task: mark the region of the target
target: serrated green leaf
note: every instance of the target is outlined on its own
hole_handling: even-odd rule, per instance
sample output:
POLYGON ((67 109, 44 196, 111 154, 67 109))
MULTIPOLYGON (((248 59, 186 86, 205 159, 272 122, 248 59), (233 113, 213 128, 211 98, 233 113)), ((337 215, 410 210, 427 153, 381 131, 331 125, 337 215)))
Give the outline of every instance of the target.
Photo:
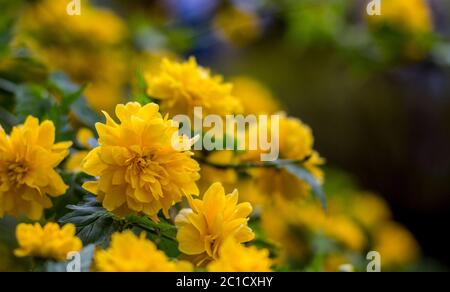
POLYGON ((147 237, 155 243, 159 249, 163 251, 170 257, 175 258, 179 256, 180 252, 178 248, 178 243, 176 239, 176 234, 177 230, 175 226, 167 222, 162 221, 160 222, 155 222, 146 217, 135 214, 130 214, 132 215, 127 216, 126 221, 139 229, 147 232, 147 237))
POLYGON ((93 197, 90 197, 77 205, 68 205, 67 208, 71 210, 71 211, 59 219, 60 224, 64 224, 71 223, 75 225, 77 229, 77 235, 82 241, 84 245, 90 244, 94 244, 102 246, 107 246, 111 237, 112 233, 119 229, 114 219, 113 215, 98 204, 93 197))
POLYGON ((282 166, 289 172, 305 182, 309 185, 310 185, 312 192, 320 201, 322 205, 322 206, 326 211, 327 207, 327 201, 326 196, 322 188, 322 186, 318 181, 308 170, 301 166, 294 164, 290 164, 282 166))

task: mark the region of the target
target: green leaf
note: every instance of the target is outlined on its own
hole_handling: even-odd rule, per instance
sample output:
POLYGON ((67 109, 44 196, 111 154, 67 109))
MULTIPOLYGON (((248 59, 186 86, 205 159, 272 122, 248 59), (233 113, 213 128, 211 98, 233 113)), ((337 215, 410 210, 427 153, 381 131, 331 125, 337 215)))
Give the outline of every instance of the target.
POLYGON ((294 175, 308 184, 309 184, 313 193, 320 201, 322 205, 322 206, 326 211, 327 207, 327 201, 326 196, 322 188, 322 185, 318 181, 308 170, 303 167, 296 164, 289 164, 283 166, 288 172, 294 175))
POLYGON ((113 215, 106 210, 97 203, 94 197, 87 197, 85 200, 77 205, 68 205, 67 208, 71 210, 71 211, 59 219, 60 224, 64 224, 71 223, 75 225, 77 229, 77 235, 82 241, 84 245, 90 244, 94 244, 106 247, 108 244, 112 233, 118 230, 120 226, 114 219, 113 215))
POLYGON ((19 118, 23 120, 29 115, 42 119, 48 114, 54 105, 54 102, 51 96, 47 90, 41 86, 34 84, 24 84, 17 86, 15 93, 16 105, 16 114, 19 118))
POLYGON ((50 75, 48 79, 48 84, 51 89, 56 90, 61 97, 60 108, 63 113, 67 114, 70 109, 70 107, 77 99, 81 98, 83 93, 85 89, 85 86, 80 86, 71 81, 69 77, 65 74, 61 72, 57 72, 50 75))
POLYGON ((163 251, 170 257, 175 258, 179 256, 180 252, 178 248, 178 243, 176 237, 177 230, 175 226, 167 222, 162 221, 160 222, 155 222, 146 217, 135 214, 132 214, 126 217, 126 222, 142 230, 147 232, 147 237, 155 243, 159 249, 163 251))
MULTIPOLYGON (((95 247, 94 243, 86 246, 81 250, 79 254, 80 258, 80 272, 90 272, 93 260, 94 253, 96 245, 95 247)), ((45 265, 45 271, 48 272, 67 272, 68 267, 71 265, 71 261, 59 262, 48 261, 45 265)))
POLYGON ((17 118, 12 114, 8 111, 1 107, 0 108, 0 124, 4 129, 5 131, 9 132, 12 127, 18 123, 17 118))
POLYGON ((102 119, 99 114, 89 107, 87 103, 86 98, 82 96, 72 103, 70 107, 71 109, 79 120, 80 121, 85 125, 91 128, 93 128, 95 124, 101 120, 103 120, 102 119))
POLYGON ((137 70, 136 74, 137 82, 137 92, 133 95, 133 100, 141 104, 141 105, 145 105, 152 102, 153 101, 151 97, 147 94, 147 84, 143 75, 141 71, 137 70))

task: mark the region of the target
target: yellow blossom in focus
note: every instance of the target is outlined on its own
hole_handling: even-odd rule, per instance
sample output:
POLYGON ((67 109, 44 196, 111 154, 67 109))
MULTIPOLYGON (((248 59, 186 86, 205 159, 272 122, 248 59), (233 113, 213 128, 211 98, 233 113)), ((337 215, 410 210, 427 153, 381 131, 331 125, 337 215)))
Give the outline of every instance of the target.
POLYGON ((245 46, 258 38, 262 32, 262 27, 258 15, 252 11, 248 11, 236 8, 228 8, 221 10, 214 20, 214 27, 219 36, 237 46, 245 46))
POLYGON ((232 239, 227 239, 223 244, 219 252, 219 258, 208 265, 206 269, 210 272, 270 272, 271 270, 272 261, 269 257, 269 251, 266 249, 259 250, 255 247, 246 247, 236 242, 232 239))
POLYGON ((375 240, 373 250, 380 252, 382 267, 389 267, 407 265, 412 263, 419 257, 419 246, 414 237, 409 231, 399 224, 392 222, 388 222, 379 226, 374 235, 375 240))
POLYGON ((55 169, 64 159, 69 153, 68 149, 71 145, 71 142, 55 143, 55 129, 54 124, 50 121, 44 121, 40 125, 38 119, 30 116, 26 120, 24 124, 14 127, 10 135, 7 135, 0 126, 0 217, 7 215, 17 216, 24 215, 31 219, 36 220, 40 219, 44 208, 50 208, 53 204, 48 196, 55 197, 65 194, 67 187, 60 176, 55 169))
POLYGON ((272 114, 277 112, 280 110, 280 106, 272 95, 270 91, 257 81, 253 79, 246 77, 237 77, 232 80, 233 84, 233 95, 237 97, 240 101, 243 107, 245 115, 252 114, 272 114))
POLYGON ((169 259, 164 252, 157 249, 154 243, 146 238, 143 232, 139 237, 130 231, 126 231, 122 233, 116 233, 112 235, 110 247, 106 250, 100 250, 95 253, 94 260, 96 270, 102 272, 190 272, 193 268, 189 262, 182 261, 176 262, 169 259))
POLYGON ((212 75, 209 70, 198 65, 195 58, 191 57, 188 61, 181 63, 165 59, 163 60, 157 73, 153 72, 149 72, 145 74, 145 79, 147 83, 148 89, 147 93, 152 97, 161 101, 161 109, 163 113, 168 113, 172 116, 180 114, 185 114, 192 118, 194 107, 199 106, 203 108, 203 115, 214 114, 224 116, 232 113, 241 111, 241 106, 238 99, 232 95, 232 84, 228 83, 224 83, 222 77, 212 75))
POLYGON ((369 21, 374 25, 385 24, 400 28, 412 33, 422 33, 431 32, 433 25, 431 12, 426 0, 391 0, 387 1, 382 1, 381 11, 381 15, 374 15, 369 17, 369 21))
POLYGON ((207 261, 218 258, 218 254, 222 245, 227 238, 233 238, 239 243, 248 242, 254 238, 254 232, 247 226, 248 218, 252 211, 252 206, 248 203, 242 203, 238 204, 238 194, 237 190, 230 194, 226 195, 223 186, 219 183, 214 183, 207 191, 204 195, 202 200, 196 199, 190 199, 190 209, 184 209, 180 211, 175 220, 178 231, 177 236, 180 251, 191 256, 196 256, 196 261, 199 266, 207 261))
POLYGON ((125 105, 119 104, 116 108, 116 115, 121 123, 117 123, 105 112, 106 124, 100 123, 96 124, 99 140, 99 146, 90 152, 83 163, 83 169, 87 174, 98 177, 97 181, 87 182, 82 186, 87 190, 97 195, 97 198, 107 210, 112 211, 120 215, 124 215, 134 211, 148 215, 154 220, 158 220, 157 215, 160 210, 168 217, 168 209, 177 202, 181 200, 184 195, 198 195, 199 192, 195 182, 199 179, 199 164, 191 158, 192 153, 188 151, 177 151, 172 146, 172 136, 177 135, 178 128, 176 123, 160 115, 158 105, 152 103, 142 106, 137 103, 129 103, 125 105))
POLYGON ((65 261, 69 252, 79 252, 82 248, 82 243, 80 239, 75 236, 76 231, 75 226, 71 224, 66 224, 61 229, 57 223, 48 223, 43 227, 37 223, 35 225, 22 223, 17 226, 16 235, 19 246, 14 252, 16 256, 21 257, 31 256, 46 259, 52 259, 58 261, 65 261))

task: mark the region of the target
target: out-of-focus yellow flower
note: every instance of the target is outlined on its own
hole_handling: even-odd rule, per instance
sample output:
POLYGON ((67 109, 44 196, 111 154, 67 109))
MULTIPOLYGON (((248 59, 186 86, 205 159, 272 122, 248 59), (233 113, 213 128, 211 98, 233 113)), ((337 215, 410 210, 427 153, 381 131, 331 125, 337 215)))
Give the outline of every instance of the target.
POLYGON ((79 129, 76 135, 77 142, 85 148, 88 149, 92 148, 90 141, 95 138, 94 135, 94 134, 90 129, 86 128, 83 128, 79 129))
MULTIPOLYGON (((65 169, 74 172, 82 172, 82 163, 87 155, 89 154, 89 151, 83 150, 85 151, 78 151, 71 154, 67 161, 65 165, 65 169)), ((82 128, 78 130, 76 137, 77 143, 82 146, 86 149, 93 149, 91 142, 94 138, 95 140, 94 134, 90 129, 86 128, 82 128)))
POLYGON ((179 63, 164 59, 161 64, 159 71, 155 73, 150 72, 145 74, 145 78, 148 86, 148 94, 156 99, 161 100, 161 108, 162 112, 172 115, 183 114, 193 117, 193 111, 195 106, 203 107, 203 115, 214 114, 224 116, 232 113, 241 111, 241 106, 238 99, 232 95, 232 84, 228 83, 224 83, 222 77, 212 75, 208 69, 198 66, 195 58, 191 57, 187 62, 179 63))
POLYGON ((415 33, 426 33, 431 31, 433 26, 431 12, 426 0, 391 0, 387 1, 382 1, 381 11, 381 15, 377 15, 369 16, 369 21, 374 25, 386 24, 392 26, 397 27, 408 32, 415 33))
POLYGON ((11 215, 15 216, 26 215, 29 219, 37 220, 41 218, 44 208, 50 208, 53 204, 48 196, 56 197, 64 194, 68 188, 64 183, 62 179, 55 169, 64 159, 69 153, 68 149, 71 145, 71 142, 55 143, 55 129, 54 124, 50 121, 44 121, 40 125, 38 119, 30 116, 26 120, 24 124, 14 127, 10 135, 7 135, 0 126, 0 217, 7 215, 11 215))
POLYGON ((19 246, 14 252, 16 256, 21 257, 31 256, 46 259, 52 259, 58 261, 65 261, 69 252, 79 252, 82 248, 82 243, 80 239, 75 236, 76 231, 75 226, 71 224, 66 224, 61 229, 57 223, 48 223, 43 227, 39 224, 22 224, 17 225, 16 235, 19 246))
POLYGON ((189 262, 183 261, 172 261, 166 256, 164 252, 157 249, 154 243, 146 238, 143 232, 139 237, 130 231, 126 231, 122 233, 116 233, 112 235, 110 247, 106 250, 100 250, 95 253, 94 260, 95 270, 102 272, 190 272, 193 268, 189 262))
POLYGON ((243 106, 244 112, 245 115, 252 114, 274 114, 280 110, 280 106, 272 95, 270 91, 257 81, 251 78, 245 77, 237 77, 232 80, 233 84, 233 95, 237 97, 240 101, 243 106))
POLYGON ((352 199, 350 209, 351 214, 368 229, 371 229, 391 219, 391 212, 386 202, 380 197, 370 193, 363 193, 357 195, 352 199))
POLYGON ((291 202, 280 197, 271 201, 271 204, 266 205, 262 213, 262 218, 261 225, 268 237, 278 243, 281 249, 281 257, 286 260, 292 260, 303 261, 311 251, 311 244, 313 236, 323 235, 339 244, 343 247, 353 251, 361 251, 367 246, 367 239, 362 229, 354 222, 344 214, 335 214, 327 213, 317 204, 309 201, 291 202))
POLYGON ((256 40, 262 34, 262 27, 258 15, 252 11, 248 11, 232 7, 220 11, 214 20, 214 28, 220 37, 234 45, 239 46, 244 46, 256 40))
POLYGON ((219 183, 214 183, 204 195, 203 200, 195 199, 189 199, 191 209, 182 209, 175 219, 175 223, 178 229, 177 237, 180 251, 191 256, 196 256, 196 261, 199 266, 207 261, 218 258, 218 254, 221 247, 225 240, 230 237, 235 239, 239 243, 248 242, 254 238, 254 233, 247 225, 248 217, 252 211, 252 206, 248 203, 242 203, 238 204, 238 194, 237 190, 230 194, 226 195, 223 186, 219 183))
MULTIPOLYGON (((120 71, 116 71, 116 69, 112 68, 110 64, 101 64, 101 59, 96 59, 98 60, 94 63, 100 66, 92 66, 92 68, 105 68, 106 71, 112 75, 101 77, 106 79, 96 79, 97 75, 93 77, 92 81, 85 81, 89 83, 88 84, 84 92, 87 98, 89 105, 94 109, 100 112, 101 111, 113 112, 115 106, 119 103, 123 101, 123 87, 126 81, 125 79, 121 79, 125 73, 121 68, 116 68, 120 71), (117 80, 114 81, 113 74, 116 74, 117 80)), ((112 56, 108 59, 115 59, 112 56)), ((116 63, 124 61, 125 60, 120 61, 116 63)))
POLYGON ((77 173, 82 171, 82 165, 84 160, 87 156, 89 153, 89 151, 77 151, 70 155, 65 164, 65 169, 69 171, 77 173))
POLYGON ((18 27, 23 28, 26 32, 53 35, 68 33, 65 39, 54 39, 53 41, 63 42, 72 39, 84 42, 103 44, 117 44, 123 39, 126 32, 124 24, 112 11, 95 7, 89 4, 89 1, 82 0, 82 13, 74 17, 67 13, 67 2, 56 0, 44 0, 37 3, 33 3, 25 9, 18 27))
POLYGON ((272 261, 269 257, 269 251, 266 249, 261 249, 259 250, 255 247, 246 247, 230 238, 224 242, 219 251, 219 255, 218 259, 212 262, 207 267, 208 272, 270 272, 271 270, 272 261))
MULTIPOLYGON (((201 192, 205 192, 214 182, 220 182, 224 186, 225 190, 230 191, 234 190, 238 181, 238 175, 234 169, 219 169, 212 166, 206 164, 202 166, 200 174, 201 174, 201 178, 199 181, 199 185, 201 192)), ((233 150, 224 150, 222 151, 215 151, 210 153, 206 158, 207 162, 222 165, 229 164, 237 161, 233 150)))
POLYGON ((88 1, 82 1, 81 6, 82 11, 81 15, 73 16, 68 15, 66 9, 68 2, 57 0, 46 0, 30 3, 26 6, 17 25, 17 33, 14 42, 15 47, 26 46, 36 58, 53 70, 62 70, 70 75, 75 81, 88 84, 85 93, 91 106, 98 110, 112 110, 117 103, 123 99, 121 91, 127 77, 126 57, 120 45, 126 36, 126 27, 123 21, 111 11, 92 6, 88 1))
POLYGON ((82 187, 97 195, 97 198, 107 210, 123 215, 133 211, 143 213, 158 221, 157 214, 162 208, 165 217, 169 216, 168 209, 185 195, 198 195, 199 192, 195 182, 199 179, 199 164, 191 158, 192 153, 188 151, 177 151, 172 146, 172 136, 177 134, 177 125, 170 120, 161 116, 158 105, 151 103, 142 107, 137 103, 129 103, 125 105, 120 104, 116 108, 116 115, 121 123, 117 123, 106 113, 106 124, 97 123, 96 127, 99 137, 99 146, 90 152, 83 163, 83 170, 90 175, 98 177, 98 181, 87 182, 82 187))
POLYGON ((359 226, 353 221, 344 214, 341 215, 331 216, 327 218, 323 227, 324 233, 330 238, 334 239, 345 246, 351 250, 357 251, 361 251, 367 244, 367 239, 365 235, 359 226))
POLYGON ((419 257, 419 246, 412 234, 402 226, 393 222, 390 222, 380 225, 374 235, 374 245, 373 250, 379 252, 381 256, 382 267, 394 267, 407 265, 412 263, 419 257))
MULTIPOLYGON (((279 130, 278 134, 279 144, 279 159, 304 161, 302 164, 304 168, 308 170, 319 182, 323 182, 323 173, 319 167, 324 162, 320 156, 313 148, 314 140, 311 129, 300 121, 299 119, 287 117, 280 113, 279 130)), ((260 187, 261 191, 270 197, 281 196, 289 199, 304 198, 310 193, 310 186, 306 183, 284 169, 266 168, 260 170, 256 178, 257 183, 260 187)), ((259 158, 259 151, 249 151, 248 154, 243 155, 243 159, 248 159, 253 160, 259 158)))
MULTIPOLYGON (((210 167, 207 163, 202 165, 200 173, 199 187, 201 193, 205 192, 214 182, 220 182, 223 186, 226 192, 232 192, 236 187, 239 191, 239 195, 242 201, 248 202, 252 204, 252 206, 262 206, 267 198, 258 187, 252 176, 253 170, 249 169, 244 172, 239 172, 234 169, 221 169, 211 166, 210 167)), ((230 150, 219 151, 212 152, 206 157, 207 162, 222 165, 231 164, 240 162, 239 156, 237 156, 235 152, 230 150)))

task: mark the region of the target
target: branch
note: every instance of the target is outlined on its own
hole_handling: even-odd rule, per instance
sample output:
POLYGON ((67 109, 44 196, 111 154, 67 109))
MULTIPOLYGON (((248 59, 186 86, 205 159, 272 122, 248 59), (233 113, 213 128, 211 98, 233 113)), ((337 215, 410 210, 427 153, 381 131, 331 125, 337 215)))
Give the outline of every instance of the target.
POLYGON ((309 155, 304 158, 295 160, 289 159, 270 161, 253 162, 231 163, 221 164, 223 163, 216 163, 209 161, 203 157, 194 157, 197 161, 204 164, 215 168, 222 169, 235 169, 240 170, 238 169, 259 168, 276 168, 294 164, 299 164, 307 162, 311 157, 311 155, 309 155))

